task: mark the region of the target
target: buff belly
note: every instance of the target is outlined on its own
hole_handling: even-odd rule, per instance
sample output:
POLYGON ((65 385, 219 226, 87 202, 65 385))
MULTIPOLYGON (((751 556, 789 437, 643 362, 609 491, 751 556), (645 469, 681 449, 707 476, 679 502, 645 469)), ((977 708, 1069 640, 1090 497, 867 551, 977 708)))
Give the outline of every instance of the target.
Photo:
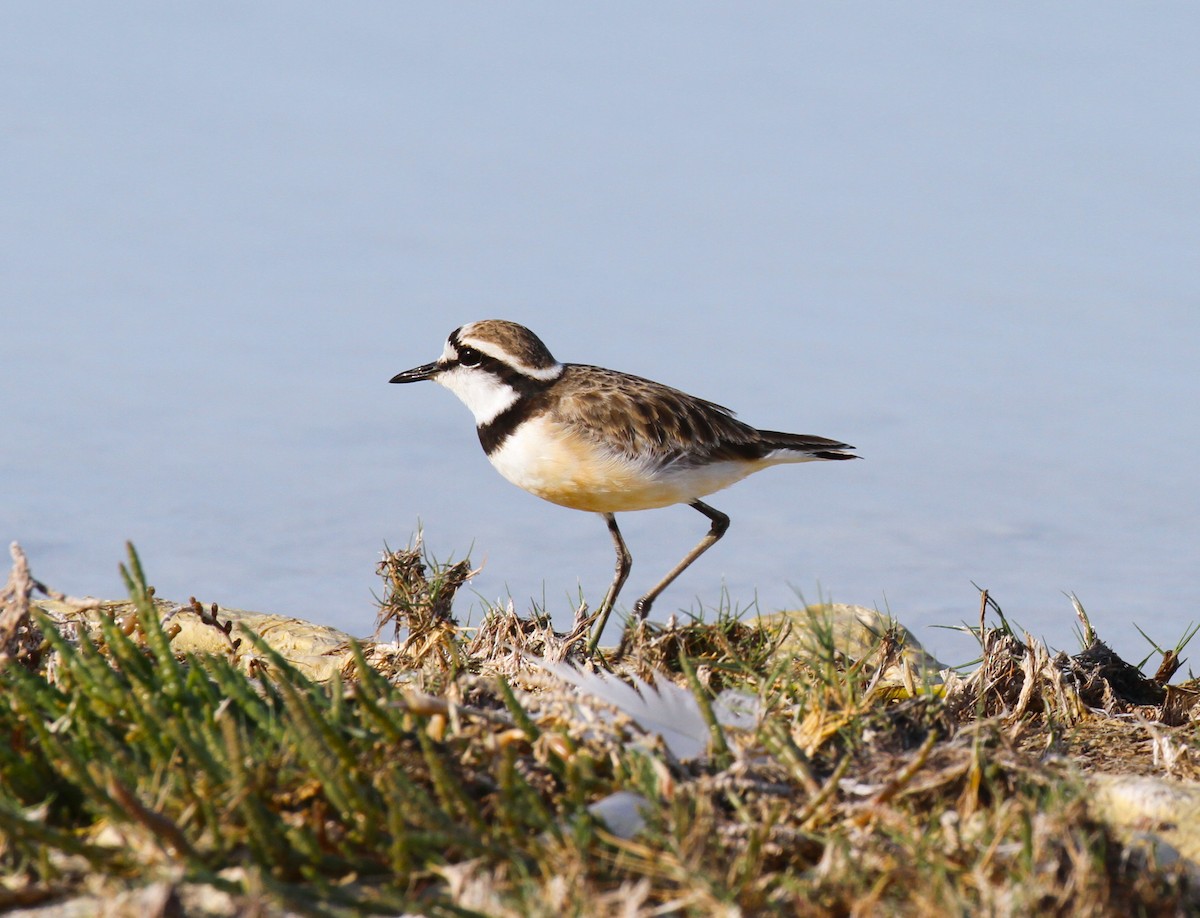
POLYGON ((730 485, 760 469, 790 459, 780 458, 751 461, 724 461, 702 466, 663 468, 651 459, 640 461, 629 459, 572 434, 543 416, 520 425, 488 459, 508 481, 550 502, 576 509, 597 512, 617 512, 658 508, 692 501, 730 485))

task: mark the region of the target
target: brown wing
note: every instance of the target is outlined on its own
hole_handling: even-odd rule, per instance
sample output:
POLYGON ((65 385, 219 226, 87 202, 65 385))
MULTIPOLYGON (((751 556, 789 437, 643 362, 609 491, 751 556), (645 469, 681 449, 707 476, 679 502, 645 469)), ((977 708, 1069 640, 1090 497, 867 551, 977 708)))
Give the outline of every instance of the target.
POLYGON ((647 379, 597 367, 569 365, 554 387, 554 417, 581 435, 609 445, 631 458, 659 458, 666 464, 686 456, 702 462, 723 458, 757 458, 777 447, 764 442, 758 430, 736 419, 729 409, 647 379))

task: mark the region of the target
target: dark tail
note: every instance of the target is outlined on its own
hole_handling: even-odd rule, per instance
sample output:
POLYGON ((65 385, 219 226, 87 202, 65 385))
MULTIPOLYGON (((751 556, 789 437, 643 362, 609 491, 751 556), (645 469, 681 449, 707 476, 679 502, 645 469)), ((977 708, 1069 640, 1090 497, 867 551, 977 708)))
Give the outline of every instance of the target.
POLYGON ((838 441, 817 436, 763 430, 759 431, 761 445, 770 449, 781 449, 805 452, 818 459, 833 460, 855 459, 859 457, 848 451, 855 449, 851 445, 838 441))

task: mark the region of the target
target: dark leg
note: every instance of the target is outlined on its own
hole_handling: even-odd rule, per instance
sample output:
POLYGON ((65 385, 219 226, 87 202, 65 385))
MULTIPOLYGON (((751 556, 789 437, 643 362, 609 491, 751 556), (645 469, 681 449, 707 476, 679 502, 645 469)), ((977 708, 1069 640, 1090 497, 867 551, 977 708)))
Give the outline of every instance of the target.
POLYGON ((616 523, 615 516, 611 513, 602 513, 606 522, 616 550, 616 564, 614 578, 598 611, 595 616, 596 624, 588 646, 589 655, 595 650, 618 595, 628 576, 631 568, 632 558, 616 523))
POLYGON ((698 500, 690 503, 691 506, 708 517, 712 524, 709 531, 699 543, 655 586, 634 604, 634 612, 637 620, 645 620, 654 601, 685 569, 724 535, 730 524, 729 516, 698 500))

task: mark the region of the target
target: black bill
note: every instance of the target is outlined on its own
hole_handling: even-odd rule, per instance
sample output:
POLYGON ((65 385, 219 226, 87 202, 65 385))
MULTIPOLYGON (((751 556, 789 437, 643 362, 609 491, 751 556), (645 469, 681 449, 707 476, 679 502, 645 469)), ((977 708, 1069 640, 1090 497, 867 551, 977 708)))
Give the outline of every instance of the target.
POLYGON ((432 362, 427 364, 402 372, 391 378, 389 383, 408 383, 432 379, 440 367, 436 362, 432 362))

